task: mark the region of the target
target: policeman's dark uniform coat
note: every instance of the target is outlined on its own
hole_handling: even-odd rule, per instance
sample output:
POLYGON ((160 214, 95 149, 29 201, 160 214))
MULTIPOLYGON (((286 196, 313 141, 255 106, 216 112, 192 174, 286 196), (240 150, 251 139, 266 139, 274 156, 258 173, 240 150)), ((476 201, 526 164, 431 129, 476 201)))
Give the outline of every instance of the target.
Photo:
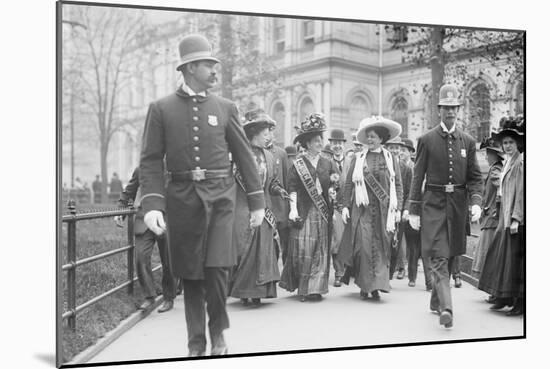
POLYGON ((457 129, 452 133, 445 133, 441 126, 437 125, 418 139, 416 159, 411 187, 409 195, 410 203, 410 214, 421 216, 421 233, 422 255, 428 257, 450 257, 464 254, 466 246, 466 226, 468 219, 468 205, 481 205, 482 178, 476 155, 475 140, 469 135, 457 129), (463 188, 454 188, 452 192, 444 192, 447 184, 456 184, 463 188), (426 191, 421 196, 421 189, 424 178, 426 178, 426 191))
POLYGON ((204 267, 230 267, 236 264, 236 252, 231 244, 236 192, 236 184, 231 172, 229 153, 237 164, 244 180, 248 193, 248 203, 251 210, 263 209, 265 205, 263 190, 249 143, 239 123, 237 108, 233 102, 211 94, 191 96, 180 88, 177 92, 151 104, 147 115, 143 138, 140 167, 140 178, 143 193, 142 204, 144 211, 159 210, 166 213, 174 276, 197 281, 204 278, 204 267), (207 169, 206 179, 193 182, 190 171, 198 168, 207 169), (171 178, 165 190, 162 172, 164 156, 171 178))

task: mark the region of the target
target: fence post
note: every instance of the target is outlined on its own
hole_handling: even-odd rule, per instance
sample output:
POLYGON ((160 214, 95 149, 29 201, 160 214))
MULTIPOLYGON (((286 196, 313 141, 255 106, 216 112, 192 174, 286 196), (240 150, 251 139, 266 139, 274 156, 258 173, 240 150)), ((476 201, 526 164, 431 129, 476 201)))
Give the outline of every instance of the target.
MULTIPOLYGON (((71 329, 76 330, 76 269, 75 265, 76 261, 76 219, 73 219, 68 222, 68 241, 67 260, 73 267, 67 270, 68 310, 74 313, 68 317, 68 324, 71 329)), ((76 203, 74 199, 68 201, 68 206, 70 214, 74 216, 76 215, 76 203)))
MULTIPOLYGON (((134 285, 133 281, 134 277, 135 241, 134 230, 134 215, 130 213, 127 217, 128 221, 127 226, 127 233, 128 245, 132 247, 128 251, 127 258, 128 280, 131 282, 128 286, 128 294, 132 295, 134 292, 134 285)), ((132 200, 129 200, 128 204, 130 209, 134 209, 132 200)))

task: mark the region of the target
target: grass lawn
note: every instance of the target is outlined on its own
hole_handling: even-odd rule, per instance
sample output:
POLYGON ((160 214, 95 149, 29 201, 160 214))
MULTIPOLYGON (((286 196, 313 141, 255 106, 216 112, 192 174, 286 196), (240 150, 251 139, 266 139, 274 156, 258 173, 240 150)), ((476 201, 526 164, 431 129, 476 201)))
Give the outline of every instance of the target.
MULTIPOLYGON (((66 320, 63 325, 63 363, 71 360, 74 356, 93 344, 136 310, 137 306, 142 302, 143 296, 137 281, 134 285, 134 296, 128 295, 126 288, 106 298, 77 314, 75 331, 70 330, 66 320)), ((81 266, 76 269, 76 299, 77 306, 125 282, 127 278, 127 253, 122 253, 81 266)), ((85 220, 77 222, 77 229, 76 233, 77 243, 76 252, 77 260, 127 245, 127 229, 116 227, 112 218, 85 220)), ((62 242, 61 248, 63 256, 63 263, 66 263, 67 243, 67 225, 63 223, 62 242)), ((67 307, 67 272, 63 273, 63 289, 65 312, 67 307)), ((152 259, 153 267, 159 264, 160 260, 156 247, 152 259)), ((156 289, 160 292, 160 271, 155 274, 156 289)))

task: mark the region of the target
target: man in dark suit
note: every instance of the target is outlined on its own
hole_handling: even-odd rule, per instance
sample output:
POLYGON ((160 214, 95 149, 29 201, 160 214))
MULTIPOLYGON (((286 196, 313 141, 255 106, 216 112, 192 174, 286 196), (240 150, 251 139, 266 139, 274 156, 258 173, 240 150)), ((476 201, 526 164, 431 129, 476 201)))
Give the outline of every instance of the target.
POLYGON ((145 213, 144 220, 148 227, 158 235, 168 231, 172 270, 175 277, 183 278, 184 299, 188 338, 189 356, 204 356, 206 349, 205 322, 206 318, 205 305, 209 318, 208 324, 211 346, 211 355, 222 355, 228 352, 222 331, 229 327, 226 303, 229 268, 236 265, 236 250, 232 247, 233 226, 236 196, 236 183, 232 173, 230 157, 238 166, 246 187, 248 204, 251 214, 250 226, 256 227, 261 224, 265 214, 265 201, 261 182, 249 143, 240 125, 237 107, 233 102, 208 93, 208 89, 214 86, 217 81, 215 65, 220 61, 212 56, 212 50, 208 40, 199 35, 190 35, 183 38, 179 45, 180 63, 177 69, 183 73, 183 84, 176 92, 150 104, 143 135, 140 165, 140 181, 142 188, 142 206, 145 213), (164 159, 169 179, 165 189, 163 168, 164 159), (164 220, 165 214, 167 219, 168 228, 164 220))
POLYGON ((413 229, 421 229, 422 256, 429 257, 433 275, 433 286, 430 304, 430 309, 439 312, 439 322, 447 328, 453 326, 453 313, 449 279, 449 259, 464 254, 466 246, 466 233, 468 218, 468 204, 471 204, 472 222, 477 221, 481 214, 481 206, 482 178, 476 155, 476 146, 473 138, 456 127, 457 116, 460 106, 458 89, 453 85, 448 84, 441 87, 439 94, 439 110, 441 122, 418 139, 416 159, 409 198, 410 204, 409 223, 413 229), (425 178, 425 192, 421 196, 421 188, 425 178))
MULTIPOLYGON (((136 167, 129 182, 122 192, 118 202, 120 207, 128 207, 131 200, 137 208, 137 212, 134 223, 134 228, 136 251, 136 266, 139 283, 144 292, 145 300, 139 309, 146 310, 154 303, 156 292, 151 265, 151 259, 153 248, 155 243, 158 245, 162 268, 162 289, 164 301, 162 306, 158 310, 159 314, 172 309, 175 296, 175 281, 171 271, 169 251, 166 242, 166 238, 164 234, 158 236, 147 227, 143 220, 144 215, 143 210, 140 204, 139 168, 136 167)), ((114 218, 118 226, 122 226, 123 216, 118 216, 114 218)))

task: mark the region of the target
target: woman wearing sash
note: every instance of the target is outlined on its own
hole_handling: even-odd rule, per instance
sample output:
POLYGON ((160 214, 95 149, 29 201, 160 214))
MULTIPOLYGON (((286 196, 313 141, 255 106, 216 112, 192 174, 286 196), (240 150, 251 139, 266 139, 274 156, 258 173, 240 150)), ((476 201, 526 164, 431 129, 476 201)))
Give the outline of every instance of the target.
POLYGON ((237 264, 232 270, 229 283, 229 296, 240 298, 243 305, 248 305, 250 298, 253 306, 259 306, 262 298, 276 298, 276 284, 280 277, 278 266, 275 239, 278 239, 276 227, 276 220, 270 208, 271 204, 270 195, 279 195, 284 198, 288 198, 288 194, 280 185, 276 179, 274 160, 273 156, 268 150, 264 149, 266 141, 269 136, 269 129, 275 125, 274 121, 259 108, 246 113, 243 128, 248 139, 249 139, 263 186, 266 203, 264 222, 258 228, 251 228, 249 222, 249 212, 247 204, 247 195, 238 168, 234 169, 237 185, 237 197, 234 222, 233 245, 237 252, 237 264))
POLYGON ((396 228, 396 222, 399 222, 403 195, 399 168, 395 158, 388 150, 382 147, 385 142, 401 134, 401 125, 379 116, 364 119, 360 124, 356 139, 364 145, 362 151, 356 153, 350 165, 344 188, 344 207, 341 213, 346 226, 338 257, 345 266, 345 273, 341 281, 348 285, 350 276, 355 277, 355 283, 361 290, 359 295, 367 299, 369 292, 376 301, 380 298, 379 291, 388 293, 390 289, 389 272, 392 238, 396 228))
POLYGON ((479 281, 478 288, 495 297, 494 305, 489 309, 499 310, 507 306, 514 306, 506 314, 510 316, 522 315, 524 311, 525 285, 525 272, 524 265, 525 261, 524 206, 524 165, 522 151, 524 140, 524 122, 522 118, 502 118, 501 123, 501 129, 495 138, 501 145, 506 156, 500 178, 500 185, 497 196, 498 224, 492 241, 489 247, 479 281))
POLYGON ((314 300, 320 300, 322 294, 328 293, 329 262, 329 223, 332 216, 332 211, 329 207, 329 190, 331 183, 330 176, 338 171, 334 163, 330 160, 320 155, 323 148, 323 139, 322 132, 326 131, 326 125, 322 114, 314 113, 309 116, 302 122, 294 141, 299 143, 305 150, 295 161, 289 169, 288 178, 288 188, 291 200, 289 218, 292 225, 290 236, 288 255, 284 265, 280 283, 281 287, 291 292, 297 290, 302 302, 308 298, 314 300))

